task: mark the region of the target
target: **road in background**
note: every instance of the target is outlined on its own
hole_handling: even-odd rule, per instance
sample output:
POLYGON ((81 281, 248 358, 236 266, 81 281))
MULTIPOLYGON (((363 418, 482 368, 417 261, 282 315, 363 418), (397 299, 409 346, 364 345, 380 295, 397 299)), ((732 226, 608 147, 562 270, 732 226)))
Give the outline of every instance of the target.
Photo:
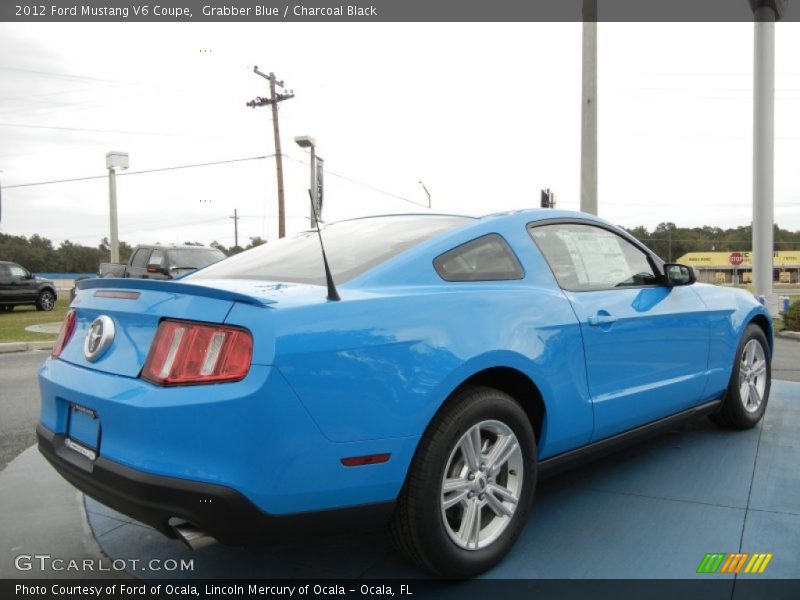
POLYGON ((773 370, 772 373, 773 379, 777 379, 789 381, 800 382, 800 341, 793 340, 776 337, 775 344, 775 349, 772 366, 773 370))
MULTIPOLYGON (((8 463, 23 451, 35 443, 35 427, 38 420, 39 406, 39 397, 36 373, 48 355, 46 351, 35 351, 22 353, 0 354, 0 470, 4 469, 8 463)), ((800 382, 800 342, 776 337, 775 352, 773 363, 773 379, 800 382)))

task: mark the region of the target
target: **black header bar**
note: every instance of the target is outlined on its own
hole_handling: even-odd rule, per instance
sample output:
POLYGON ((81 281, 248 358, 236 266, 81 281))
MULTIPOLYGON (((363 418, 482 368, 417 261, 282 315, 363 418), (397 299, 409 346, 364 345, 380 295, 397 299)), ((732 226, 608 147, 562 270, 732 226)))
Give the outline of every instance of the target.
MULTIPOLYGON (((596 20, 588 2, 584 18, 584 0, 355 0, 351 1, 307 0, 180 0, 141 2, 118 0, 4 0, 0 5, 0 21, 8 22, 304 22, 562 22, 596 20)), ((776 9, 782 20, 799 20, 800 8, 786 0, 597 0, 596 21, 616 22, 753 22, 755 7, 765 6, 776 9)))

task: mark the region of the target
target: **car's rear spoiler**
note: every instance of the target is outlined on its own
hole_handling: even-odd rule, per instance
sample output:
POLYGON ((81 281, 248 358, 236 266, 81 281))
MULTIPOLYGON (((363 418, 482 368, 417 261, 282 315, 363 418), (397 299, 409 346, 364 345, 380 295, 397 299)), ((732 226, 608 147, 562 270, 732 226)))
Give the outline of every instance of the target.
POLYGON ((122 278, 95 278, 78 281, 76 285, 77 289, 81 290, 102 288, 107 289, 120 289, 147 290, 167 293, 195 295, 262 306, 276 304, 275 300, 257 297, 216 287, 211 287, 175 281, 146 279, 122 278))

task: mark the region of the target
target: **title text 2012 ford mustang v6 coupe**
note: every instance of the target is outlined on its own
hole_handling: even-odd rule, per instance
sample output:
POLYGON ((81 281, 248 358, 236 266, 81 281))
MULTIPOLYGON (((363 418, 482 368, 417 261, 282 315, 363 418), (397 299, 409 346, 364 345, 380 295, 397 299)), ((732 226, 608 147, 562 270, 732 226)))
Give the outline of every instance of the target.
POLYGON ((82 281, 52 353, 40 372, 42 407, 38 433, 40 450, 63 476, 87 494, 171 536, 194 542, 203 535, 229 544, 258 543, 385 518, 401 551, 416 563, 444 577, 470 577, 498 563, 524 527, 538 474, 689 416, 707 414, 721 426, 752 428, 763 416, 769 396, 772 325, 767 311, 746 292, 697 283, 690 267, 665 263, 624 231, 588 215, 550 210, 533 210, 475 218, 439 215, 402 215, 357 219, 328 225, 321 233, 331 270, 326 273, 317 232, 307 232, 239 254, 176 281, 100 280, 82 281))

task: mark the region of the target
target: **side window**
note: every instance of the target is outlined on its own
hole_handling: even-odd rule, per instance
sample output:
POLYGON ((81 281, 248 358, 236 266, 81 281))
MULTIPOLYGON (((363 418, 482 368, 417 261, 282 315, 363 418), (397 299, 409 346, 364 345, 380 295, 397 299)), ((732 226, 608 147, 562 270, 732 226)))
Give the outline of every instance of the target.
POLYGON ((10 273, 12 277, 16 277, 24 279, 28 277, 28 271, 21 266, 14 264, 9 265, 10 273))
POLYGON ((11 276, 10 271, 7 265, 1 264, 0 265, 0 278, 4 279, 6 278, 10 278, 11 276))
POLYGON ((434 267, 441 278, 447 281, 483 281, 514 280, 523 278, 523 271, 516 256, 503 238, 497 234, 489 234, 468 242, 441 255, 434 260, 434 267))
POLYGON ((164 252, 159 249, 153 249, 147 264, 149 265, 151 264, 159 266, 163 266, 164 258, 164 252))
POLYGON ((659 282, 644 252, 619 235, 600 227, 571 223, 529 227, 529 233, 549 264, 560 286, 571 291, 583 291, 607 289, 622 287, 654 285, 659 282))
POLYGON ((139 248, 136 252, 131 263, 131 267, 136 268, 145 268, 147 264, 148 255, 150 254, 151 250, 148 248, 139 248))

